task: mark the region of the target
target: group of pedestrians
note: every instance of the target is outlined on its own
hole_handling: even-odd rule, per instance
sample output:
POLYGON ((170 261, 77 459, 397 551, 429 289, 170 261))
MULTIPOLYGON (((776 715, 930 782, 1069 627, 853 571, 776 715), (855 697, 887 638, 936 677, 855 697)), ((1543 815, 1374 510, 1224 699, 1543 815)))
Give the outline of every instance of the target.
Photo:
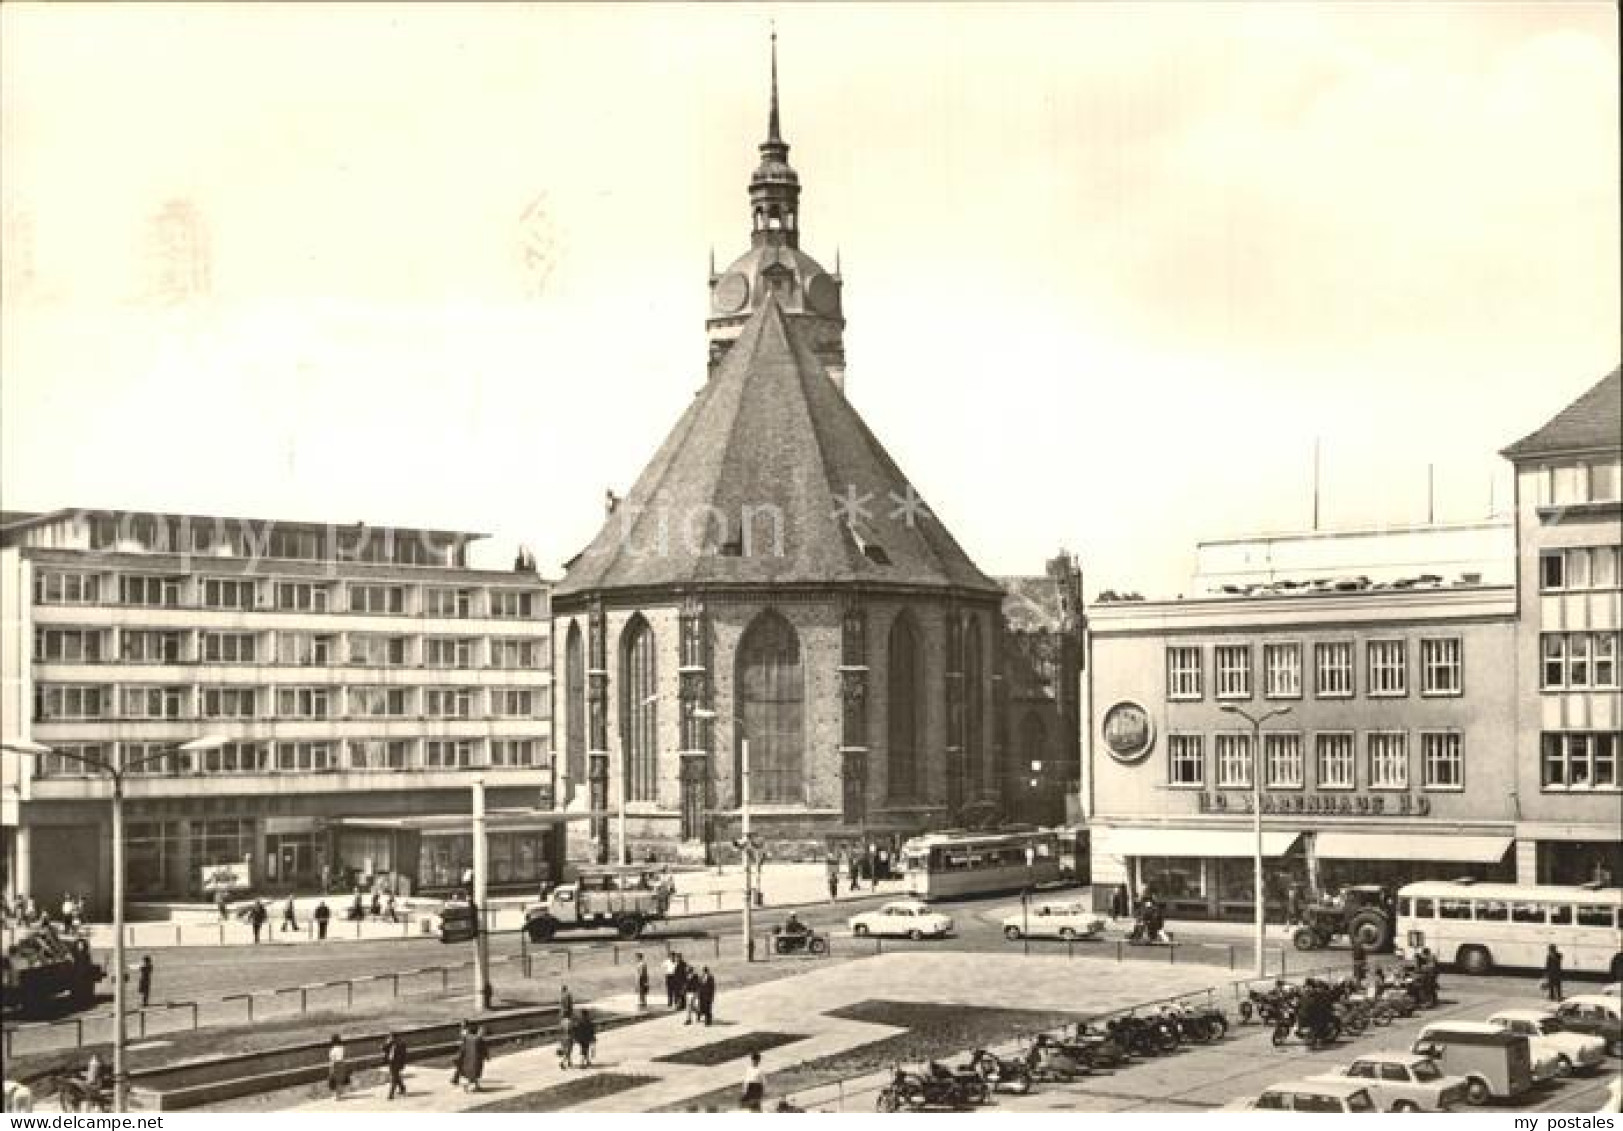
MULTIPOLYGON (((680 953, 672 951, 667 954, 663 967, 667 994, 667 1009, 686 1011, 685 1024, 691 1025, 697 1020, 706 1025, 713 1025, 715 1000, 717 989, 716 979, 708 967, 695 967, 689 964, 680 953)), ((646 1007, 647 981, 646 968, 639 953, 637 957, 638 970, 637 981, 640 1007, 646 1007)))
MULTIPOLYGON (((369 916, 375 920, 397 923, 401 921, 395 895, 373 891, 369 909, 361 891, 356 889, 346 917, 350 921, 365 921, 369 916)), ((261 942, 270 918, 270 910, 262 899, 256 898, 240 914, 251 927, 255 944, 261 942)), ((302 932, 296 895, 289 894, 281 905, 281 919, 279 933, 302 932)), ((333 911, 324 898, 311 911, 309 917, 314 926, 317 942, 327 939, 333 911)), ((222 890, 216 894, 216 903, 222 923, 231 917, 226 893, 222 890)))
POLYGON ((567 986, 563 985, 560 990, 559 1005, 559 1031, 557 1051, 559 1069, 566 1070, 576 1066, 575 1053, 579 1053, 579 1067, 590 1068, 596 1051, 597 1035, 597 1025, 589 1009, 576 1007, 572 995, 567 986))

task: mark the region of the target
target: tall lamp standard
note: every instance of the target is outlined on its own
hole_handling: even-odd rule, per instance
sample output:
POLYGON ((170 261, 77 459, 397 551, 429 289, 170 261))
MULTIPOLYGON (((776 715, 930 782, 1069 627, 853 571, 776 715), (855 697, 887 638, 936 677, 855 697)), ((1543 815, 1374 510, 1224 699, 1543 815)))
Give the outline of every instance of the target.
POLYGON ((1262 724, 1272 718, 1289 714, 1292 709, 1288 706, 1273 709, 1257 717, 1233 704, 1223 704, 1220 709, 1224 712, 1244 719, 1252 727, 1251 772, 1253 828, 1255 840, 1254 853, 1255 978, 1262 979, 1265 975, 1265 919, 1264 864, 1262 813, 1262 771, 1263 765, 1261 735, 1262 724))
POLYGON ((749 741, 745 722, 735 715, 726 716, 707 708, 695 708, 691 714, 695 718, 712 721, 718 718, 729 717, 738 728, 740 736, 740 788, 741 854, 744 865, 744 881, 741 923, 743 935, 742 946, 745 962, 753 962, 753 913, 754 893, 752 874, 756 854, 750 840, 750 762, 749 741))
POLYGON ((94 771, 109 776, 112 782, 112 824, 111 828, 112 876, 114 1015, 113 1108, 122 1112, 128 1107, 128 1081, 126 1073, 126 969, 124 927, 125 881, 123 819, 124 779, 126 775, 180 752, 191 753, 217 749, 227 744, 227 738, 211 735, 164 748, 160 751, 120 763, 64 750, 29 741, 3 743, 6 749, 39 757, 53 754, 77 762, 94 771))

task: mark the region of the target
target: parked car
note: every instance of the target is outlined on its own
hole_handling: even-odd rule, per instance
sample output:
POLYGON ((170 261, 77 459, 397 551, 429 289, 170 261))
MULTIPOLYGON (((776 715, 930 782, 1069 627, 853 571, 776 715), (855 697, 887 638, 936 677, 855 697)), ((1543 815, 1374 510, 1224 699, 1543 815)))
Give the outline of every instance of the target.
POLYGON ((1411 1052, 1434 1059, 1447 1075, 1464 1077, 1467 1081, 1466 1102, 1474 1106, 1484 1105, 1491 1099, 1514 1099, 1529 1091, 1536 1082, 1554 1075, 1555 1065, 1553 1060, 1536 1066, 1528 1038, 1487 1023, 1463 1021, 1438 1021, 1424 1026, 1411 1048, 1411 1052))
POLYGON ((1366 1087, 1381 1109, 1390 1112, 1429 1112, 1446 1111, 1465 1102, 1469 1083, 1464 1077, 1445 1075, 1436 1062, 1428 1057, 1401 1051, 1377 1051, 1361 1057, 1338 1071, 1314 1079, 1343 1081, 1351 1078, 1366 1087))
POLYGON ((1594 1036, 1604 1041, 1611 1056, 1623 1056, 1623 1007, 1615 996, 1599 994, 1582 994, 1567 998, 1561 1003, 1556 1012, 1564 1027, 1570 1031, 1594 1036))
POLYGON ((1380 1109, 1369 1091, 1362 1083, 1349 1080, 1320 1078, 1278 1083, 1263 1090, 1256 1098, 1237 1100, 1223 1106, 1225 1110, 1283 1111, 1309 1113, 1379 1113, 1380 1109))
POLYGON ((1511 1032, 1519 1033, 1528 1037, 1535 1062, 1546 1057, 1554 1059, 1558 1076, 1566 1076, 1575 1071, 1587 1071, 1598 1067, 1605 1059, 1605 1043, 1600 1038, 1567 1030, 1553 1008, 1522 1008, 1501 1011, 1489 1017, 1489 1023, 1511 1032))
POLYGON ((1074 903, 1046 903, 1029 907, 1002 920, 1003 934, 1011 941, 1028 936, 1034 938, 1086 939, 1095 937, 1104 929, 1105 921, 1082 904, 1074 903))
POLYGON ((953 921, 949 916, 933 911, 924 903, 917 901, 901 901, 887 904, 876 910, 853 916, 847 923, 855 936, 890 936, 920 939, 927 937, 945 937, 953 931, 953 921))

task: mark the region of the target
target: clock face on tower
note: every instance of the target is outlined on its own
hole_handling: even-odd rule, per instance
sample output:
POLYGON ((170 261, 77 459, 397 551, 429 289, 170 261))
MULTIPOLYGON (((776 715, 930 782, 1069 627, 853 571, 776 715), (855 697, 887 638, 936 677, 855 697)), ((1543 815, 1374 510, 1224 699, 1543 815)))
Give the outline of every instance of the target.
POLYGON ((733 314, 743 309, 749 295, 749 281, 741 274, 733 272, 725 275, 714 285, 712 296, 713 309, 718 313, 733 314))

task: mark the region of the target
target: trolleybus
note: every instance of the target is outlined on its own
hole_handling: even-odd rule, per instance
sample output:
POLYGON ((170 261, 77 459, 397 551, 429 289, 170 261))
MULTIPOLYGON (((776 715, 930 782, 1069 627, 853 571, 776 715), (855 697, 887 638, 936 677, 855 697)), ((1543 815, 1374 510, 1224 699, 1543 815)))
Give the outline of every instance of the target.
POLYGON ((1565 971, 1608 973, 1613 980, 1623 979, 1623 950, 1620 946, 1620 917, 1623 913, 1623 889, 1592 885, 1574 886, 1521 885, 1464 881, 1430 881, 1407 885, 1399 890, 1396 941, 1410 953, 1426 946, 1437 958, 1471 974, 1486 974, 1497 966, 1536 968, 1543 965, 1548 946, 1554 944, 1562 952, 1565 971))

